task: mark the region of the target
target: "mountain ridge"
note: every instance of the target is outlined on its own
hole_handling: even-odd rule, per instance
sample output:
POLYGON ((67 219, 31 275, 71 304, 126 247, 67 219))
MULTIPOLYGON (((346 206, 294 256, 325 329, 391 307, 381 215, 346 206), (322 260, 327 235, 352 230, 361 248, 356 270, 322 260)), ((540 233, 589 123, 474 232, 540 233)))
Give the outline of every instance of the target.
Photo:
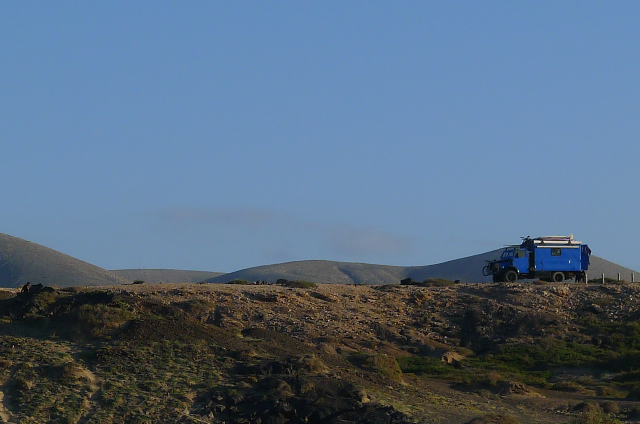
MULTIPOLYGON (((293 280, 304 280, 316 283, 351 284, 396 284, 406 277, 420 282, 428 278, 442 278, 464 282, 488 282, 492 278, 483 276, 481 271, 486 262, 500 256, 502 248, 483 253, 426 266, 398 266, 324 260, 303 260, 253 267, 228 273, 166 269, 143 269, 107 270, 38 244, 9 235, 0 233, 0 287, 19 287, 29 281, 51 286, 94 286, 123 284, 141 281, 148 283, 194 283, 198 282, 221 283, 237 280, 275 282, 280 279, 293 280)), ((619 272, 622 280, 630 281, 632 273, 638 272, 602 258, 592 255, 588 274, 590 278, 598 278, 604 273, 606 277, 616 279, 619 272)))
MULTIPOLYGON (((404 278, 411 278, 416 281, 422 281, 428 278, 441 278, 468 283, 492 282, 492 277, 482 276, 482 269, 488 260, 499 258, 503 249, 497 249, 488 252, 452 260, 436 264, 423 266, 398 266, 319 260, 296 261, 277 264, 254 267, 225 274, 206 280, 210 283, 225 283, 233 280, 262 281, 274 282, 279 279, 296 280, 303 280, 318 283, 353 284, 369 284, 373 285, 388 284, 396 284, 404 278)), ((638 272, 592 254, 588 275, 590 279, 599 277, 603 274, 609 278, 616 279, 619 272, 622 280, 631 281, 631 273, 640 276, 638 272)))

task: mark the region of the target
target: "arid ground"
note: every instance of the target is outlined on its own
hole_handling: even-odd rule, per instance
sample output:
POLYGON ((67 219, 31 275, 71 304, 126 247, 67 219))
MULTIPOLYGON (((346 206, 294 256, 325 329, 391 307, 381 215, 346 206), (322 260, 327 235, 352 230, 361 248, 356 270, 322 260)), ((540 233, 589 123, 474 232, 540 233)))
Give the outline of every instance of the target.
POLYGON ((0 419, 6 422, 118 423, 123 422, 245 423, 461 423, 632 422, 640 417, 640 319, 637 304, 640 288, 633 284, 574 284, 528 283, 506 284, 456 284, 443 280, 429 280, 419 285, 355 286, 295 282, 267 285, 229 284, 144 284, 104 287, 47 289, 22 299, 13 289, 0 292, 0 419))

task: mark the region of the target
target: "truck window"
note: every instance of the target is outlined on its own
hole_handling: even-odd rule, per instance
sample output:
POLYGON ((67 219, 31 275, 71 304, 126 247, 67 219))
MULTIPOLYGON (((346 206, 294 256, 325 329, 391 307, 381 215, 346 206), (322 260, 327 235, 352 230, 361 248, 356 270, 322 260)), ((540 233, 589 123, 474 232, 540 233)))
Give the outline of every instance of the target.
POLYGON ((562 249, 560 248, 552 248, 551 251, 551 255, 554 256, 561 256, 562 254, 562 249))
POLYGON ((516 252, 516 258, 525 258, 526 256, 526 250, 520 249, 519 248, 516 252))

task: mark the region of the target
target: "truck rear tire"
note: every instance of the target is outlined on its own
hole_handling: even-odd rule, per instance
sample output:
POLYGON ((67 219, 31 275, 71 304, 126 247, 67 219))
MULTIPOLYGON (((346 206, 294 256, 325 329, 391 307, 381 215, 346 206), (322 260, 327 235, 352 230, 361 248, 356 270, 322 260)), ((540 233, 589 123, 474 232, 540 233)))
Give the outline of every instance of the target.
POLYGON ((553 281, 558 282, 564 282, 565 278, 565 276, 563 272, 555 272, 553 275, 553 281))
POLYGON ((505 274, 504 276, 504 280, 507 282, 516 282, 518 279, 518 274, 516 271, 512 270, 508 270, 505 274))

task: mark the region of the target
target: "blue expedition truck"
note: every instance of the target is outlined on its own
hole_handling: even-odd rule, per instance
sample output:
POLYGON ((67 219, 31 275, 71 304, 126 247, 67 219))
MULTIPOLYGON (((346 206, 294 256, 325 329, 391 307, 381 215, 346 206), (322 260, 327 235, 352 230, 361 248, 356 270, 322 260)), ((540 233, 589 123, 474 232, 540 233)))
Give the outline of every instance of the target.
POLYGON ((483 276, 493 275, 493 282, 514 282, 520 279, 539 279, 549 281, 561 282, 567 279, 573 279, 577 282, 586 281, 586 272, 588 268, 591 251, 587 245, 575 240, 572 236, 553 236, 533 238, 525 237, 520 245, 505 247, 500 259, 490 261, 483 269, 483 276))

